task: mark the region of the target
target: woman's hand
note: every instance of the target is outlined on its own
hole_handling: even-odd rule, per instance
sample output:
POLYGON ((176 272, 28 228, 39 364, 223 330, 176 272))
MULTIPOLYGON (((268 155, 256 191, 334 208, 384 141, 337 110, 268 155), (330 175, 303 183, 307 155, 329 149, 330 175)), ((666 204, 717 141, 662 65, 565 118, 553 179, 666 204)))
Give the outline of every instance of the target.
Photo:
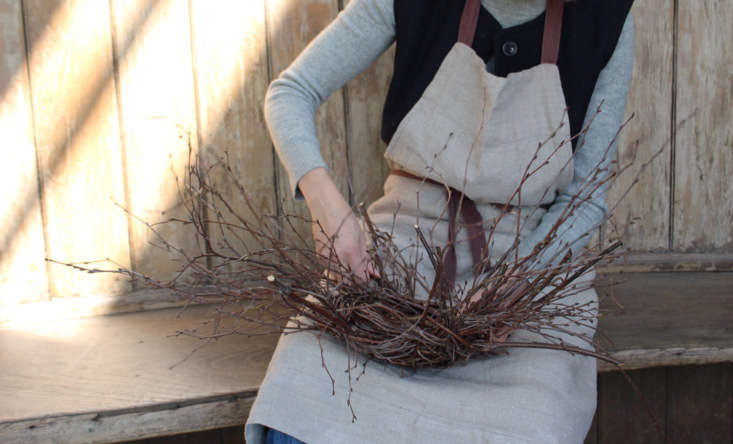
POLYGON ((371 276, 379 278, 379 274, 369 258, 365 236, 352 210, 339 191, 324 168, 316 168, 305 174, 298 183, 299 187, 305 198, 314 222, 312 228, 316 251, 325 257, 329 257, 330 237, 333 241, 333 247, 336 255, 341 263, 352 271, 358 279, 367 279, 371 276))

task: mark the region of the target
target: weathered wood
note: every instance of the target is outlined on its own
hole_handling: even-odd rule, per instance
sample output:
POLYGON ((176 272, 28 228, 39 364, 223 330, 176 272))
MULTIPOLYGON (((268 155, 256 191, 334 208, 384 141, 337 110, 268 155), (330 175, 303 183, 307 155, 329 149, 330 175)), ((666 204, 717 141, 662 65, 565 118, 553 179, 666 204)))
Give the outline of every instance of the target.
POLYGON ((222 439, 222 430, 208 430, 210 431, 188 433, 150 439, 147 444, 211 444, 209 443, 223 444, 222 439))
MULTIPOLYGON (((66 262, 108 259, 129 268, 128 228, 126 216, 112 202, 124 202, 123 177, 121 163, 120 136, 114 85, 109 3, 95 0, 65 1, 29 0, 23 2, 27 38, 30 51, 30 79, 41 184, 46 238, 47 257, 66 262)), ((130 290, 127 281, 119 276, 102 274, 86 275, 59 265, 51 265, 48 269, 51 296, 58 297, 119 293, 130 290)))
POLYGON ((598 443, 610 444, 615 443, 637 443, 642 444, 665 443, 666 368, 657 368, 628 372, 631 383, 619 372, 608 373, 599 376, 598 425, 598 443), (634 389, 635 385, 639 392, 634 389))
MULTIPOLYGON (((634 166, 618 179, 609 192, 608 201, 610 207, 616 204, 637 175, 642 164, 646 161, 669 140, 672 100, 673 58, 673 29, 674 3, 666 0, 648 0, 635 2, 632 12, 634 16, 636 47, 633 78, 626 109, 628 116, 635 112, 635 117, 624 132, 620 140, 617 159, 623 166, 635 158, 634 166)), ((605 239, 621 238, 629 249, 639 251, 668 248, 669 238, 669 145, 666 151, 652 163, 640 177, 633 191, 623 200, 606 227, 605 239)))
POLYGON ((691 122, 680 129, 677 136, 675 204, 674 221, 674 247, 679 250, 690 251, 733 250, 733 182, 730 177, 733 171, 733 112, 730 107, 733 100, 733 54, 728 43, 733 40, 733 3, 725 0, 704 0, 695 2, 680 2, 679 8, 678 69, 679 77, 677 92, 678 115, 681 119, 694 113, 691 122))
POLYGON ((688 367, 669 369, 668 374, 667 430, 668 436, 673 442, 709 444, 718 443, 728 443, 733 441, 733 364, 718 366, 688 367))
MULTIPOLYGON (((46 442, 51 438, 73 442, 133 439, 241 424, 264 374, 277 338, 273 336, 247 337, 227 336, 198 349, 204 343, 190 337, 168 337, 177 331, 198 326, 212 316, 212 306, 199 306, 182 311, 173 309, 123 315, 51 322, 41 318, 9 326, 0 332, 0 348, 3 352, 3 371, 0 375, 0 441, 46 442)), ((714 355, 711 351, 733 350, 730 326, 733 273, 634 273, 621 276, 627 281, 613 288, 613 301, 608 287, 600 287, 610 279, 606 274, 598 278, 605 317, 601 319, 601 330, 614 341, 609 350, 623 360, 626 353, 637 353, 638 359, 625 367, 680 364, 679 356, 691 356, 704 347, 708 351, 700 362, 733 361, 733 353, 714 355), (649 355, 649 351, 675 348, 676 354, 649 355), (617 302, 624 307, 624 312, 614 311, 617 302)), ((605 429, 602 408, 598 424, 599 437, 614 430, 605 429)), ((628 393, 606 403, 625 404, 628 393)), ((210 333, 211 325, 203 327, 202 334, 210 333)), ((633 427, 652 424, 639 422, 633 427)))
MULTIPOLYGON (((199 108, 202 148, 209 160, 226 157, 238 181, 243 185, 252 204, 260 214, 272 215, 277 214, 273 152, 264 121, 262 105, 269 81, 265 21, 265 0, 253 0, 229 3, 226 8, 212 7, 209 1, 198 0, 191 2, 191 16, 199 108)), ((223 234, 219 225, 211 224, 210 233, 214 248, 228 255, 248 253, 246 248, 261 248, 240 230, 223 234), (232 252, 221 241, 225 235, 237 252, 232 252)), ((225 178, 222 170, 216 170, 213 180, 236 212, 253 223, 257 223, 252 215, 241 192, 235 187, 226 187, 233 182, 225 178)), ((221 217, 228 222, 241 226, 241 222, 225 210, 221 217)), ((216 218, 217 214, 210 214, 211 219, 216 218)))
MULTIPOLYGON (((599 324, 599 335, 602 345, 620 359, 627 361, 625 368, 647 367, 657 365, 674 365, 721 362, 733 359, 733 336, 730 327, 733 316, 733 273, 640 273, 599 275, 596 284, 601 300, 602 317, 599 324)), ((607 365, 600 364, 601 371, 613 369, 607 365)))
MULTIPOLYGON (((248 338, 244 336, 225 336, 214 342, 207 342, 188 336, 170 336, 183 329, 195 328, 214 316, 213 306, 163 310, 124 315, 34 324, 30 321, 22 328, 0 331, 0 347, 3 351, 3 371, 0 377, 0 425, 0 441, 6 442, 5 433, 18 428, 7 424, 27 421, 37 418, 82 415, 64 426, 69 434, 95 416, 107 417, 152 411, 151 424, 140 423, 140 435, 130 435, 130 439, 148 436, 143 434, 149 426, 157 431, 172 433, 242 424, 243 416, 219 420, 202 416, 189 428, 185 428, 188 421, 175 406, 181 403, 192 406, 208 399, 215 403, 226 401, 230 396, 246 403, 250 400, 260 383, 277 339, 275 335, 248 338)), ((63 424, 61 420, 40 422, 36 430, 63 424)), ((209 325, 202 327, 201 334, 210 334, 213 328, 209 325)), ((130 422, 120 424, 121 429, 129 428, 130 422)), ((220 411, 213 416, 227 416, 220 411)), ((222 323, 222 328, 232 324, 222 323)))
POLYGON ((4 144, 3 157, 4 170, 0 178, 0 187, 4 197, 0 202, 0 306, 7 306, 23 302, 36 301, 47 298, 47 283, 44 244, 33 130, 21 4, 20 0, 0 0, 0 133, 4 144))
MULTIPOLYGON (((267 6, 268 12, 267 16, 270 44, 271 72, 276 76, 287 67, 316 35, 320 31, 327 26, 338 13, 338 0, 268 0, 267 6)), ((335 93, 319 108, 316 118, 316 125, 321 146, 321 153, 329 168, 329 173, 344 196, 348 200, 348 166, 347 161, 343 94, 335 93)), ((277 174, 278 180, 278 192, 284 214, 309 218, 310 215, 304 203, 293 200, 289 181, 283 168, 279 165, 277 174)), ((311 240, 311 228, 309 224, 298 220, 292 220, 301 236, 311 240)))
POLYGON ((196 432, 157 438, 143 439, 145 440, 126 441, 125 444, 177 444, 181 443, 192 444, 244 444, 244 426, 237 426, 203 432, 196 432))
POLYGON ((584 442, 586 444, 598 444, 598 410, 596 410, 590 429, 588 433, 584 442))
POLYGON ((644 272, 733 272, 733 254, 693 253, 633 253, 619 257, 610 263, 598 264, 597 271, 601 273, 644 272))
POLYGON ((145 408, 54 416, 8 422, 0 422, 0 437, 3 443, 32 444, 38 443, 61 442, 70 444, 95 442, 102 443, 139 439, 240 425, 245 421, 256 395, 254 391, 216 396, 209 399, 189 399, 164 405, 151 405, 145 408))
MULTIPOLYGON (((136 217, 153 224, 173 218, 186 218, 175 179, 184 177, 189 156, 189 140, 195 153, 197 140, 187 2, 178 0, 152 2, 145 0, 112 0, 113 40, 118 70, 118 86, 126 168, 127 204, 136 217)), ((165 280, 173 277, 183 261, 177 254, 164 248, 154 247, 151 243, 160 244, 155 234, 135 218, 130 218, 130 228, 133 265, 135 270, 157 279, 165 280)), ((167 241, 191 255, 201 250, 192 226, 172 225, 156 225, 159 232, 167 241)))
POLYGON ((0 331, 0 346, 3 350, 3 373, 0 394, 0 442, 110 442, 240 425, 244 422, 274 346, 275 336, 259 337, 253 341, 243 337, 229 336, 204 346, 200 340, 187 337, 169 337, 180 329, 197 327, 213 314, 212 307, 199 307, 185 311, 179 316, 180 310, 164 310, 124 316, 103 317, 50 324, 41 322, 34 326, 25 325, 25 330, 0 331), (34 357, 26 357, 28 348, 34 350, 34 357))
MULTIPOLYGON (((622 369, 631 370, 662 366, 672 366, 695 365, 712 364, 728 362, 733 362, 733 347, 720 348, 716 347, 696 347, 673 346, 665 348, 643 348, 631 350, 621 350, 613 352, 612 356, 623 363, 622 369)), ((599 372, 606 372, 619 370, 616 366, 605 362, 599 362, 598 368, 599 372)))
POLYGON ((237 427, 231 427, 221 430, 221 444, 245 444, 244 437, 244 426, 239 426, 237 427))
POLYGON ((17 304, 3 308, 0 312, 0 328, 14 328, 23 325, 30 320, 34 322, 51 322, 112 314, 119 314, 171 308, 180 308, 184 306, 223 302, 223 298, 208 296, 200 300, 177 294, 171 290, 145 289, 117 296, 93 296, 70 298, 57 298, 51 301, 33 303, 17 304))

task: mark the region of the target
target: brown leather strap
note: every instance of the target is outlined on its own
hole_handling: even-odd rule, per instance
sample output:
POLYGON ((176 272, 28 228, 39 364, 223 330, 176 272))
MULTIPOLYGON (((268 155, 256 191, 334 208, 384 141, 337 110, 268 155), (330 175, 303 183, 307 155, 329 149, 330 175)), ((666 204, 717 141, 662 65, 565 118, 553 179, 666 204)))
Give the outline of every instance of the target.
MULTIPOLYGON (((468 232, 468 237, 474 268, 474 272, 478 274, 484 271, 484 267, 480 267, 486 245, 486 240, 483 228, 483 220, 474 202, 456 189, 450 188, 448 197, 449 215, 448 240, 443 261, 443 272, 447 283, 452 287, 455 283, 457 268, 457 261, 455 247, 457 232, 457 218, 459 206, 465 228, 468 232)), ((392 174, 443 186, 441 183, 428 178, 422 178, 401 170, 393 169, 392 174)))
POLYGON ((466 0, 463 10, 458 35, 458 41, 465 44, 470 47, 472 46, 478 22, 478 19, 480 11, 480 0, 466 0))
POLYGON ((564 0, 547 0, 543 41, 541 61, 543 63, 557 64, 562 30, 564 4, 564 0))
MULTIPOLYGON (((564 6, 564 0, 547 0, 543 38, 541 62, 546 63, 556 64, 558 59, 562 29, 564 6)), ((478 22, 478 19, 481 7, 480 0, 466 0, 464 6, 460 23, 458 37, 458 41, 467 45, 472 46, 478 22)))

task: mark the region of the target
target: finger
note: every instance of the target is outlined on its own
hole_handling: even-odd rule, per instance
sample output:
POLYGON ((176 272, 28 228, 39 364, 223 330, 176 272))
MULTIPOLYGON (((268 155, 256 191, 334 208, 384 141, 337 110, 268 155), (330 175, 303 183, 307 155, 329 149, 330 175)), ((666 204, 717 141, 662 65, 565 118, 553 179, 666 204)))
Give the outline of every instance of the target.
POLYGON ((381 276, 375 264, 371 261, 370 260, 367 264, 367 273, 371 276, 375 278, 381 278, 381 276))

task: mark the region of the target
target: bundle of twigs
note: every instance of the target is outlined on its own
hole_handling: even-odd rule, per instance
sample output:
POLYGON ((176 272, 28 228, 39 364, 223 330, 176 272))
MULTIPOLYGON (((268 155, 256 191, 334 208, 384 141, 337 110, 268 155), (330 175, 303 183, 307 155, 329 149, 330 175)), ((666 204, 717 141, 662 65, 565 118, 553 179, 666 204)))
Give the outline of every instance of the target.
MULTIPOLYGON (((369 253, 380 272, 380 278, 365 280, 356 276, 340 262, 333 248, 333 237, 327 255, 317 253, 295 226, 299 217, 289 215, 271 216, 262 214, 251 201, 247 188, 231 167, 226 156, 206 162, 202 156, 195 156, 178 188, 189 217, 166 222, 191 227, 203 241, 200 253, 190 254, 158 235, 159 244, 180 257, 183 265, 173 280, 161 282, 127 269, 114 270, 157 287, 171 289, 194 298, 213 294, 225 301, 218 314, 255 322, 270 332, 314 330, 327 333, 342 340, 350 351, 357 351, 379 361, 410 368, 447 366, 514 347, 534 347, 560 349, 614 361, 604 353, 594 351, 593 338, 577 334, 589 347, 569 346, 553 336, 552 332, 567 333, 567 322, 591 326, 597 316, 596 307, 562 304, 562 297, 589 287, 577 284, 577 278, 599 261, 608 258, 620 244, 615 243, 601 251, 586 250, 573 256, 570 252, 542 267, 537 266, 549 245, 559 237, 562 224, 595 190, 613 180, 625 167, 603 168, 600 163, 595 174, 575 196, 553 228, 528 256, 520 258, 512 248, 494 263, 486 264, 486 271, 464 287, 444 285, 442 265, 445 247, 429 245, 419 228, 415 225, 416 233, 436 270, 434 282, 418 282, 415 264, 404 258, 392 241, 391 233, 379 230, 370 220, 362 204, 355 211, 368 229, 369 253), (537 342, 512 342, 509 336, 519 329, 539 333, 544 340, 537 342), (414 297, 416 284, 429 288, 427 301, 414 297), (244 200, 245 205, 232 205, 231 189, 244 200)), ((252 335, 263 332, 231 330, 225 333, 252 335)), ((157 235, 159 227, 145 223, 157 235)), ((494 228, 489 227, 489 243, 494 228)), ((88 271, 101 271, 77 266, 88 271)))

